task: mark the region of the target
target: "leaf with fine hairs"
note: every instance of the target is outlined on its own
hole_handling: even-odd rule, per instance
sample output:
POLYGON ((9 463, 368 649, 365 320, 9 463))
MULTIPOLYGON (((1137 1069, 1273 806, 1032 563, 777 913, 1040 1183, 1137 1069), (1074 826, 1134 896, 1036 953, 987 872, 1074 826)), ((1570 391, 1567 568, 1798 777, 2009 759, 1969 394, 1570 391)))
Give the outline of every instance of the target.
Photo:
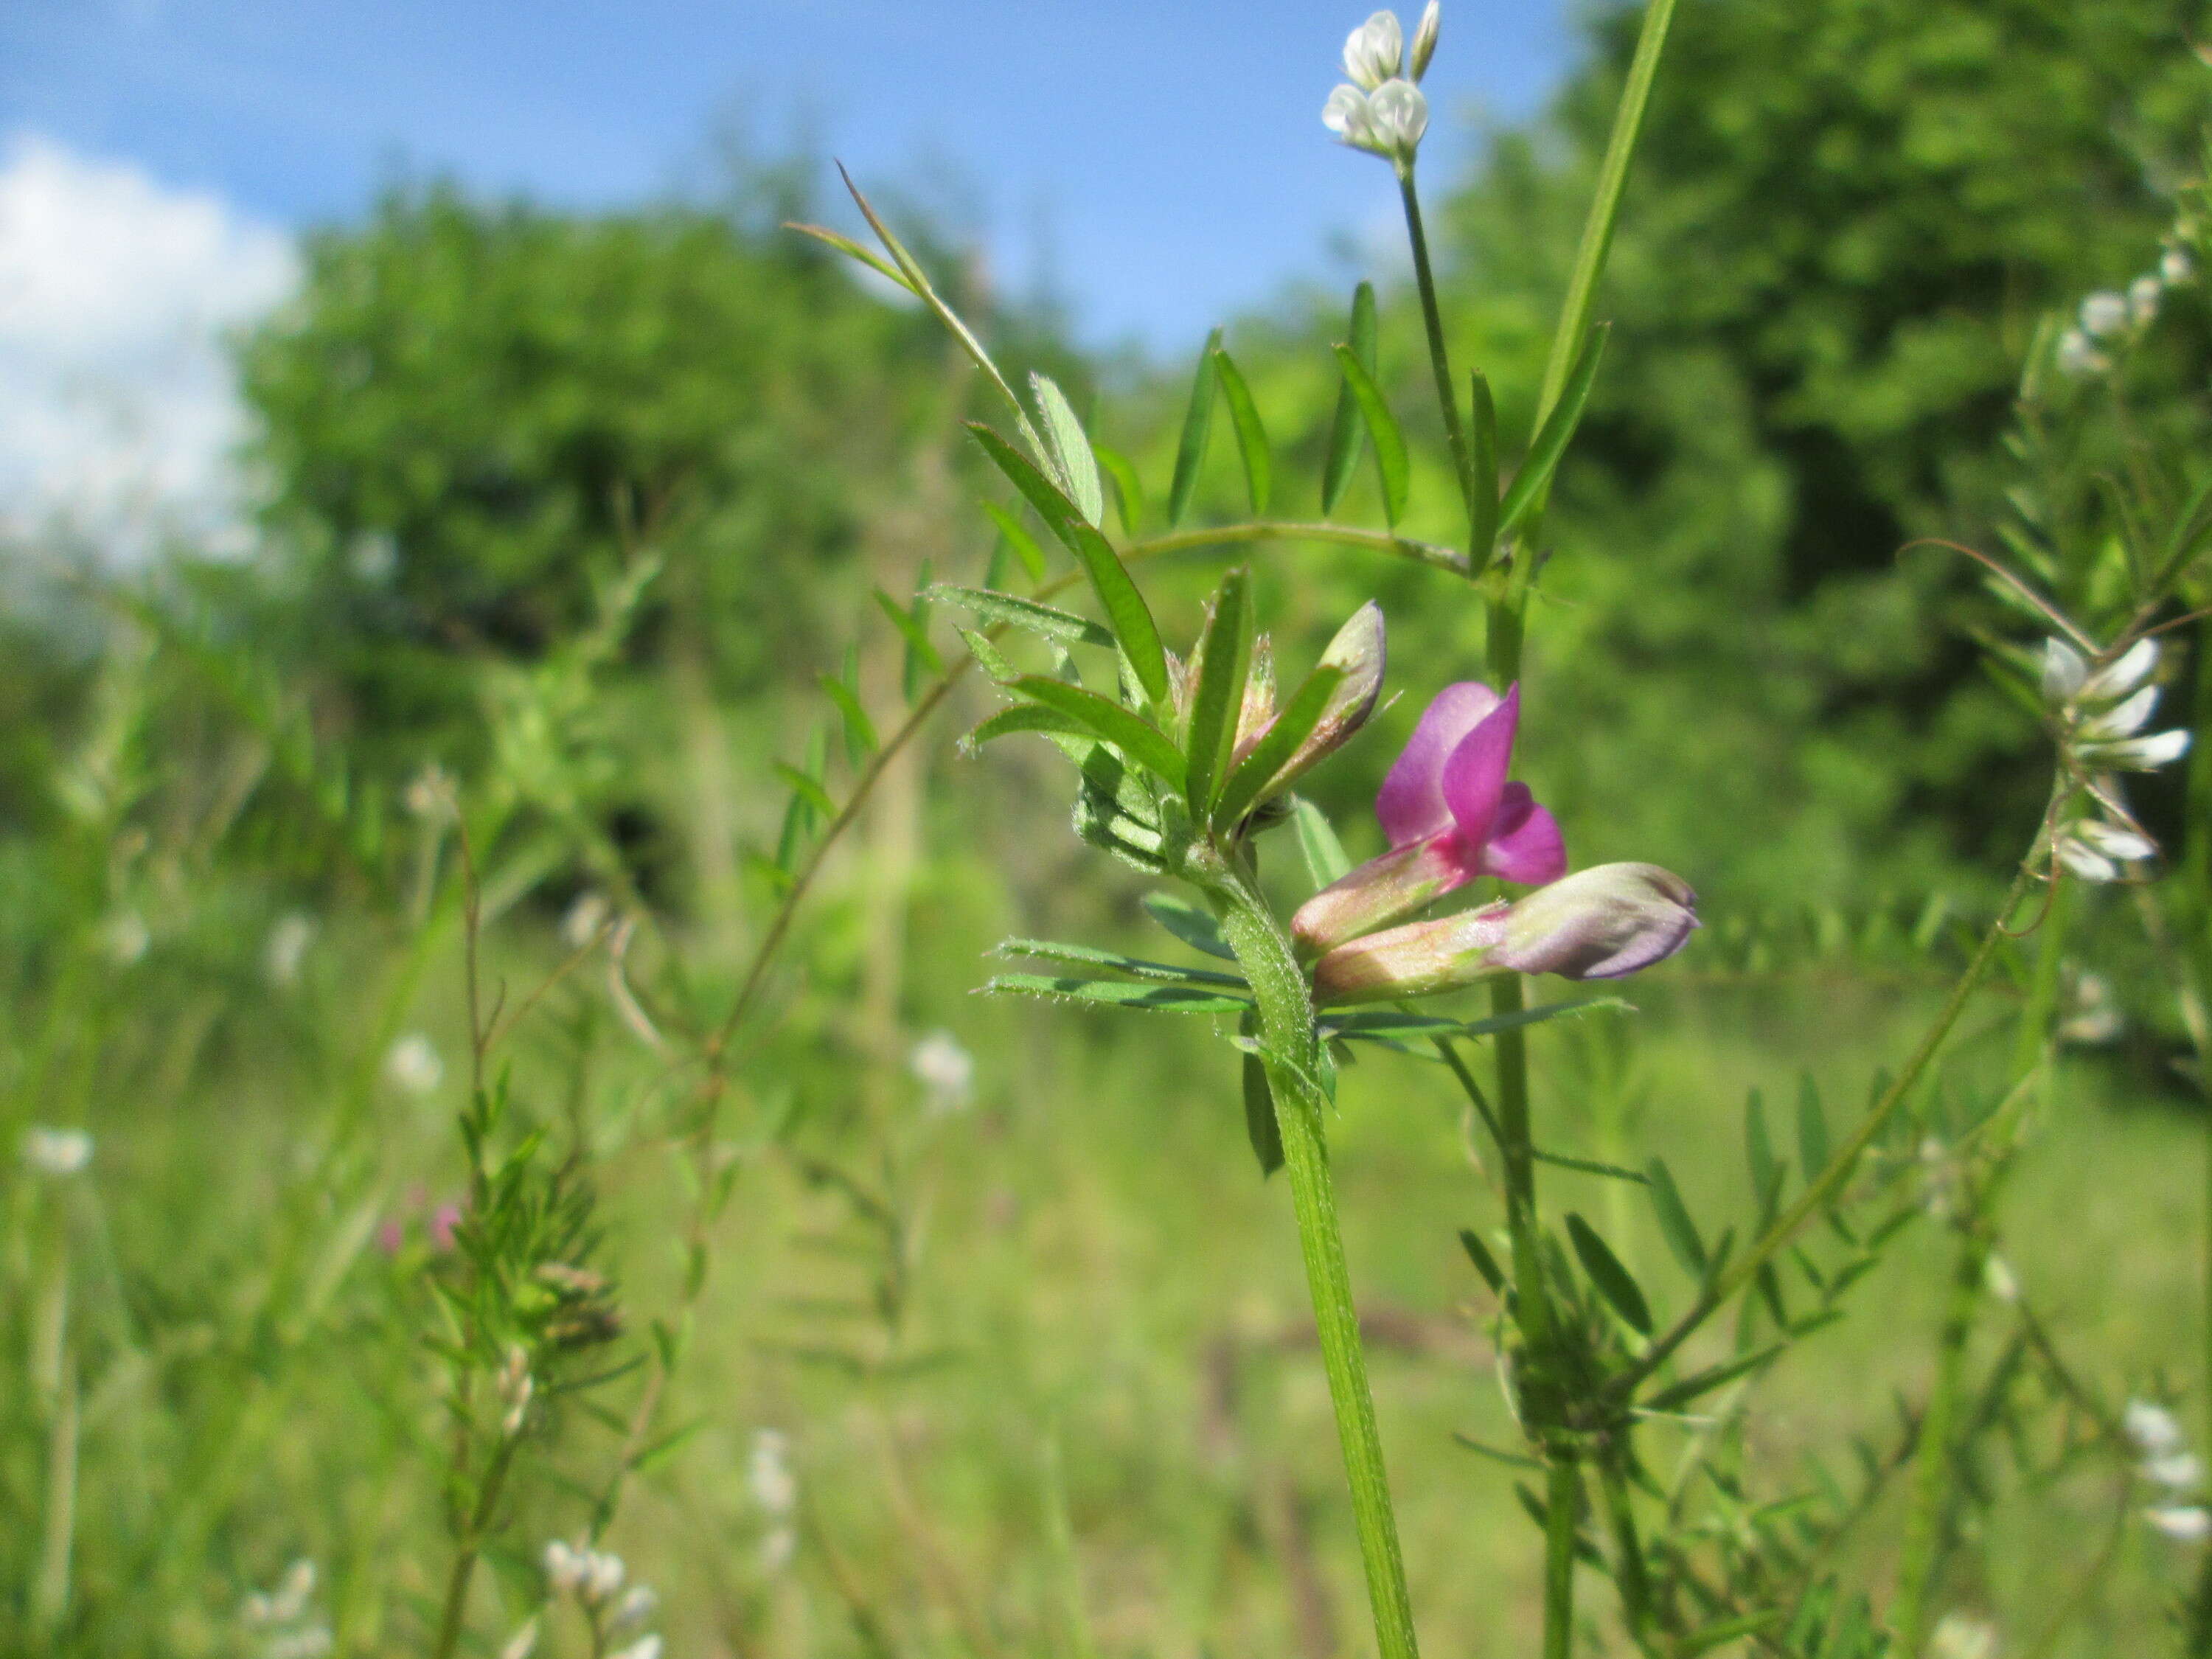
POLYGON ((1170 528, 1180 523, 1194 494, 1209 438, 1217 381, 1211 358, 1221 343, 1221 332, 1218 328, 1210 334, 1197 368, 1180 434, 1168 506, 1168 521, 1170 528))
POLYGON ((1346 386, 1351 390, 1374 446, 1384 501, 1386 523, 1394 529, 1405 507, 1410 483, 1410 458, 1402 431, 1374 378, 1346 344, 1340 343, 1334 348, 1346 386))
POLYGON ((1215 347, 1211 358, 1229 409, 1247 480, 1251 510, 1255 517, 1264 515, 1271 492, 1273 467, 1272 450, 1255 400, 1247 383, 1224 348, 1215 347))
MULTIPOLYGON (((1329 434, 1322 478, 1322 510, 1324 517, 1333 511, 1356 469, 1365 432, 1356 398, 1348 385, 1340 385, 1329 434)), ((1377 373, 1377 315, 1373 284, 1363 280, 1355 290, 1348 331, 1348 347, 1371 377, 1377 373)))

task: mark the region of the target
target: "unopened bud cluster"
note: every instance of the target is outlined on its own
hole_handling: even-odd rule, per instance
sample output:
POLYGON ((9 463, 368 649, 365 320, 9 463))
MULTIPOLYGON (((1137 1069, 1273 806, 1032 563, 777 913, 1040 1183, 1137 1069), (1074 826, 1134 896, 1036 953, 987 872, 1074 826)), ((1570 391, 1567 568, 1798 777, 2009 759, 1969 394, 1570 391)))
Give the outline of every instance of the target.
POLYGON ((1348 82, 1332 91, 1322 112, 1323 124, 1346 144, 1383 156, 1402 169, 1410 167, 1428 125, 1428 105, 1418 85, 1435 52, 1440 17, 1436 0, 1430 0, 1415 30, 1409 61, 1402 27, 1395 13, 1379 10, 1348 36, 1342 58, 1348 82))

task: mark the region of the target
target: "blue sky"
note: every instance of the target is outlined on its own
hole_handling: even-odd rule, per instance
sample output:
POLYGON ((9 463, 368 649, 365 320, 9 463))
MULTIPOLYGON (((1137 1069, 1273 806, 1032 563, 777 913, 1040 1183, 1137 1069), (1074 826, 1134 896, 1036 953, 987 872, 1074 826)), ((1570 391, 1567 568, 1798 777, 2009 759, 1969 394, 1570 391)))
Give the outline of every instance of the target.
MULTIPOLYGON (((1332 144, 1317 121, 1344 33, 1365 15, 1358 1, 1285 0, 1272 5, 896 3, 894 0, 13 0, 0 13, 0 135, 37 135, 86 158, 137 167, 164 187, 213 195, 250 219, 288 229, 354 216, 392 170, 452 173, 471 185, 578 206, 617 204, 703 180, 715 127, 734 121, 772 143, 802 120, 866 183, 957 179, 1005 283, 1028 287, 1042 259, 1090 341, 1182 351, 1213 321, 1300 276, 1344 277, 1330 250, 1372 234, 1394 208, 1387 168, 1332 144)), ((1443 120, 1431 171, 1464 155, 1473 124, 1525 116, 1540 103, 1574 49, 1561 0, 1446 0, 1443 46, 1426 84, 1443 120)))

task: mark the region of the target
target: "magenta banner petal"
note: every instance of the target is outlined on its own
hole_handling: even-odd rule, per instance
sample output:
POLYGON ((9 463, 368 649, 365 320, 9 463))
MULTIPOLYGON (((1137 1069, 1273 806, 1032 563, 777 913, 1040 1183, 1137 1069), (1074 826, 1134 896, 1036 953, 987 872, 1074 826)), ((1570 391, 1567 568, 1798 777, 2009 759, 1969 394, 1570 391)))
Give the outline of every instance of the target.
POLYGON ((1477 723, 1452 750, 1443 767, 1441 790, 1465 855, 1471 865, 1480 860, 1481 848, 1491 837, 1504 790, 1518 720, 1519 697, 1517 684, 1492 712, 1477 723))
POLYGON ((1518 884, 1540 886, 1559 879, 1566 871, 1566 859, 1562 834, 1551 812, 1535 803, 1527 785, 1511 782, 1503 791, 1490 838, 1482 853, 1482 872, 1518 884))
POLYGON ((1500 699, 1488 686, 1477 681, 1448 684, 1426 708, 1403 752, 1390 770, 1376 798, 1376 815, 1393 848, 1400 848, 1451 828, 1452 814, 1444 798, 1443 776, 1447 761, 1469 732, 1499 706, 1500 699))

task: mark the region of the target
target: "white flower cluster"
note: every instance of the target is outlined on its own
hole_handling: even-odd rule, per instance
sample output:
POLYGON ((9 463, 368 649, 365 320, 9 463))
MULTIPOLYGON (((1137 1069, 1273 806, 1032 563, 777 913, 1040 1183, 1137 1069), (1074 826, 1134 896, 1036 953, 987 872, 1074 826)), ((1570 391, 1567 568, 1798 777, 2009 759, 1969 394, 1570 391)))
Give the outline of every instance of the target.
POLYGON ((240 1612, 240 1623, 260 1636, 259 1651, 264 1659, 318 1659, 332 1650, 333 1636, 329 1627, 313 1616, 310 1603, 318 1577, 313 1562, 303 1559, 294 1562, 272 1591, 248 1594, 240 1612))
POLYGON ((2197 1457, 2188 1449, 2180 1426, 2170 1410, 2154 1403, 2131 1400, 2124 1413, 2124 1429, 2144 1458, 2139 1472, 2142 1479, 2162 1492, 2162 1498, 2145 1508, 2145 1516, 2153 1527, 2171 1538, 2193 1543, 2212 1539, 2212 1514, 2201 1501, 2204 1472, 2197 1457))
POLYGON ((2128 817, 2107 775, 2117 771, 2152 771, 2180 757, 2188 750, 2191 734, 2183 727, 2148 733, 2142 732, 2157 704, 2160 689, 2148 683, 2158 665, 2159 647, 2154 639, 2141 639, 2110 662, 2098 667, 2066 642, 2054 638, 2046 643, 2042 675, 2042 693, 2058 726, 2059 739, 2069 763, 2091 776, 2090 793, 2110 816, 2090 815, 2069 823, 2056 835, 2051 850, 2059 865, 2084 880, 2106 884, 2123 878, 2129 867, 2153 857, 2157 848, 2128 817))
POLYGON ((951 1116, 965 1109, 973 1100, 975 1068, 974 1058, 952 1033, 940 1030, 927 1034, 915 1045, 908 1056, 908 1068, 923 1088, 926 1115, 933 1119, 951 1116))
POLYGON ((1418 86, 1435 52, 1439 27, 1438 0, 1430 0, 1415 30, 1409 64, 1401 25, 1394 12, 1380 10, 1349 35, 1342 55, 1348 82, 1334 88, 1323 109, 1322 122, 1342 143, 1388 158, 1401 169, 1410 167, 1430 119, 1426 99, 1418 86))
POLYGON ((2156 319, 2165 292, 2195 280, 2195 263, 2184 247, 2175 244, 2166 250, 2156 270, 2136 277, 2124 290, 2100 290, 2081 301, 2075 323, 2058 337, 2055 361, 2061 373, 2079 380, 2107 373, 2114 367, 2112 349, 2135 338, 2156 319))
MULTIPOLYGON (((574 1546, 556 1540, 546 1545, 543 1560, 549 1587, 554 1595, 574 1597, 590 1621, 599 1640, 593 1651, 600 1651, 605 1643, 647 1624, 659 1607, 658 1595, 642 1583, 623 1589, 626 1570, 622 1559, 580 1541, 574 1546)), ((658 1634, 645 1634, 607 1659, 659 1659, 663 1641, 658 1634)))

